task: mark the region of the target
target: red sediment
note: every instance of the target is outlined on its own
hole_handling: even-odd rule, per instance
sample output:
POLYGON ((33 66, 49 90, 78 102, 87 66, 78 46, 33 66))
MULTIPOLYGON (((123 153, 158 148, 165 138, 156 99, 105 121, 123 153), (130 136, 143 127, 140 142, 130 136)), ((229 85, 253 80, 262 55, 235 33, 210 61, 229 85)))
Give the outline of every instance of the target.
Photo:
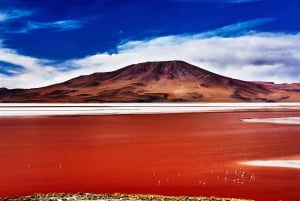
POLYGON ((295 200, 300 198, 300 169, 244 166, 237 163, 241 161, 256 160, 297 157, 299 161, 300 145, 300 125, 288 125, 241 122, 241 118, 276 117, 299 116, 300 112, 289 112, 255 112, 172 114, 106 116, 74 116, 7 118, 0 118, 0 197, 38 193, 60 192, 125 193, 202 196, 234 197, 261 200, 295 200))

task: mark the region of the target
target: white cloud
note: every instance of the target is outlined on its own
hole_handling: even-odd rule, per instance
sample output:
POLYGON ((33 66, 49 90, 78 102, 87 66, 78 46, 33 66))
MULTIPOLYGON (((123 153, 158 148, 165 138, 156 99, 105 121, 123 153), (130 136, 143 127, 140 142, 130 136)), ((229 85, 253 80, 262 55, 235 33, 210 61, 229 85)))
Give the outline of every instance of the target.
POLYGON ((233 24, 226 26, 220 28, 212 31, 208 31, 197 35, 199 38, 200 36, 205 37, 220 36, 224 36, 241 35, 246 33, 249 32, 249 29, 262 25, 271 21, 273 21, 273 19, 271 18, 257 18, 259 19, 250 20, 238 23, 233 24))
POLYGON ((264 1, 262 0, 177 0, 175 1, 182 2, 188 2, 201 3, 205 2, 206 3, 244 3, 255 2, 264 1))
POLYGON ((21 28, 16 30, 12 30, 6 29, 6 32, 11 33, 27 33, 34 30, 45 29, 49 29, 55 31, 67 31, 81 28, 83 26, 84 22, 85 21, 79 20, 60 20, 62 21, 46 22, 38 22, 28 21, 25 25, 25 26, 21 28))
POLYGON ((263 0, 227 0, 227 2, 232 3, 241 3, 252 2, 256 2, 261 1, 263 0))
POLYGON ((38 29, 54 29, 60 31, 70 30, 75 29, 81 28, 83 24, 83 21, 75 20, 60 20, 62 21, 48 22, 32 22, 30 20, 27 24, 28 26, 24 29, 27 31, 38 29))
POLYGON ((5 23, 15 20, 20 20, 19 18, 27 17, 28 16, 32 15, 32 11, 28 10, 8 9, 6 10, 0 10, 0 23, 2 23, 1 30, 8 33, 26 33, 33 30, 42 29, 51 29, 57 31, 66 31, 81 28, 85 22, 84 20, 76 20, 72 19, 66 20, 62 20, 50 22, 46 22, 24 21, 24 25, 16 30, 12 30, 8 27, 6 27, 5 23))
POLYGON ((18 87, 24 88, 44 86, 50 84, 65 81, 71 78, 96 72, 103 72, 112 71, 131 64, 136 63, 150 61, 173 60, 182 60, 219 74, 243 80, 256 81, 293 82, 300 82, 300 34, 268 33, 251 33, 251 34, 232 37, 225 37, 217 36, 206 38, 203 34, 189 35, 177 35, 160 37, 148 40, 140 41, 129 41, 124 44, 120 44, 114 54, 104 53, 100 53, 82 58, 70 60, 53 66, 48 65, 49 61, 30 57, 18 54, 17 52, 0 46, 0 61, 22 66, 26 69, 23 74, 18 74, 14 76, 10 76, 0 75, 0 86, 12 88, 18 87))
POLYGON ((29 57, 30 56, 19 55, 16 51, 6 48, 0 47, 0 61, 9 63, 15 65, 21 66, 25 69, 22 73, 18 73, 13 76, 7 76, 3 74, 0 74, 0 87, 17 88, 28 88, 41 86, 51 84, 53 83, 53 76, 57 75, 58 71, 53 67, 46 65, 50 61, 29 57))
POLYGON ((24 17, 28 16, 32 14, 32 12, 28 10, 20 10, 14 9, 16 10, 4 10, 0 11, 0 22, 4 22, 6 21, 15 19, 24 17))

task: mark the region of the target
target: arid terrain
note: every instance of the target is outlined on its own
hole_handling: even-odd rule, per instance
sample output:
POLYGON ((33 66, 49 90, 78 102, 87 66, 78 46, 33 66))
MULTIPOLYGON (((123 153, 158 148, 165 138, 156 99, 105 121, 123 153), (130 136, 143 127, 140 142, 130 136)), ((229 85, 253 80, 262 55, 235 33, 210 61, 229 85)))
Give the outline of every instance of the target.
POLYGON ((31 195, 37 193, 75 193, 79 192, 102 193, 150 194, 181 196, 207 196, 252 199, 259 201, 290 200, 297 200, 300 196, 299 186, 300 179, 299 168, 249 166, 242 163, 246 161, 261 160, 299 160, 300 142, 300 125, 290 124, 252 123, 240 121, 241 119, 258 118, 289 117, 299 117, 300 111, 288 110, 290 111, 251 111, 198 113, 182 114, 157 114, 86 116, 50 116, 4 117, 0 118, 0 197, 4 197, 20 195, 31 195))
POLYGON ((32 89, 13 89, 9 90, 5 88, 0 88, 0 102, 101 102, 295 102, 300 101, 300 83, 288 84, 277 84, 266 82, 248 82, 221 76, 181 61, 162 61, 160 62, 149 62, 131 65, 112 72, 100 73, 95 73, 90 75, 78 77, 65 82, 45 87, 32 89))

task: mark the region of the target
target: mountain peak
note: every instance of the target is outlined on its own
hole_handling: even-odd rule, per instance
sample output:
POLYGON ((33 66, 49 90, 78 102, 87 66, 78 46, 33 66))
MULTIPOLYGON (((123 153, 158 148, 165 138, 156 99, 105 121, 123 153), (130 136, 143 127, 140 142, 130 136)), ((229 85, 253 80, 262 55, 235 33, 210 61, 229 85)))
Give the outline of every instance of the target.
POLYGON ((0 92, 4 92, 8 90, 7 88, 2 87, 1 89, 0 87, 0 92))
POLYGON ((187 79, 196 80, 201 79, 212 76, 216 78, 217 75, 205 70, 195 66, 179 60, 174 60, 172 61, 157 61, 134 64, 113 72, 116 76, 115 78, 116 80, 125 78, 130 80, 133 79, 138 79, 145 82, 153 81, 157 81, 164 78, 173 80, 176 79, 183 80, 187 79))
POLYGON ((90 75, 77 77, 65 82, 41 88, 22 90, 12 90, 0 89, 0 102, 172 102, 176 101, 187 102, 263 102, 286 101, 300 101, 300 90, 293 85, 289 85, 279 86, 275 84, 269 84, 261 82, 248 82, 218 75, 182 61, 175 60, 173 61, 156 61, 133 64, 112 72, 102 73, 95 73, 90 75))

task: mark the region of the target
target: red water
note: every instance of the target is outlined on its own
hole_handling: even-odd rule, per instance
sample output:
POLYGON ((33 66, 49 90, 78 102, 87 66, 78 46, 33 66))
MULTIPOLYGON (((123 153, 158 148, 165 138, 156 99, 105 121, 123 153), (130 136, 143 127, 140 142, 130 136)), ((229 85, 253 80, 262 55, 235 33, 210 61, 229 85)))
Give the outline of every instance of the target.
POLYGON ((240 118, 263 117, 300 116, 300 112, 290 112, 250 112, 220 113, 174 114, 142 115, 99 116, 79 116, 4 118, 0 118, 0 197, 38 193, 58 192, 127 193, 147 193, 169 195, 211 196, 246 198, 261 200, 300 200, 300 169, 241 166, 238 162, 248 160, 287 158, 300 158, 300 126, 256 123, 243 123, 240 118))

